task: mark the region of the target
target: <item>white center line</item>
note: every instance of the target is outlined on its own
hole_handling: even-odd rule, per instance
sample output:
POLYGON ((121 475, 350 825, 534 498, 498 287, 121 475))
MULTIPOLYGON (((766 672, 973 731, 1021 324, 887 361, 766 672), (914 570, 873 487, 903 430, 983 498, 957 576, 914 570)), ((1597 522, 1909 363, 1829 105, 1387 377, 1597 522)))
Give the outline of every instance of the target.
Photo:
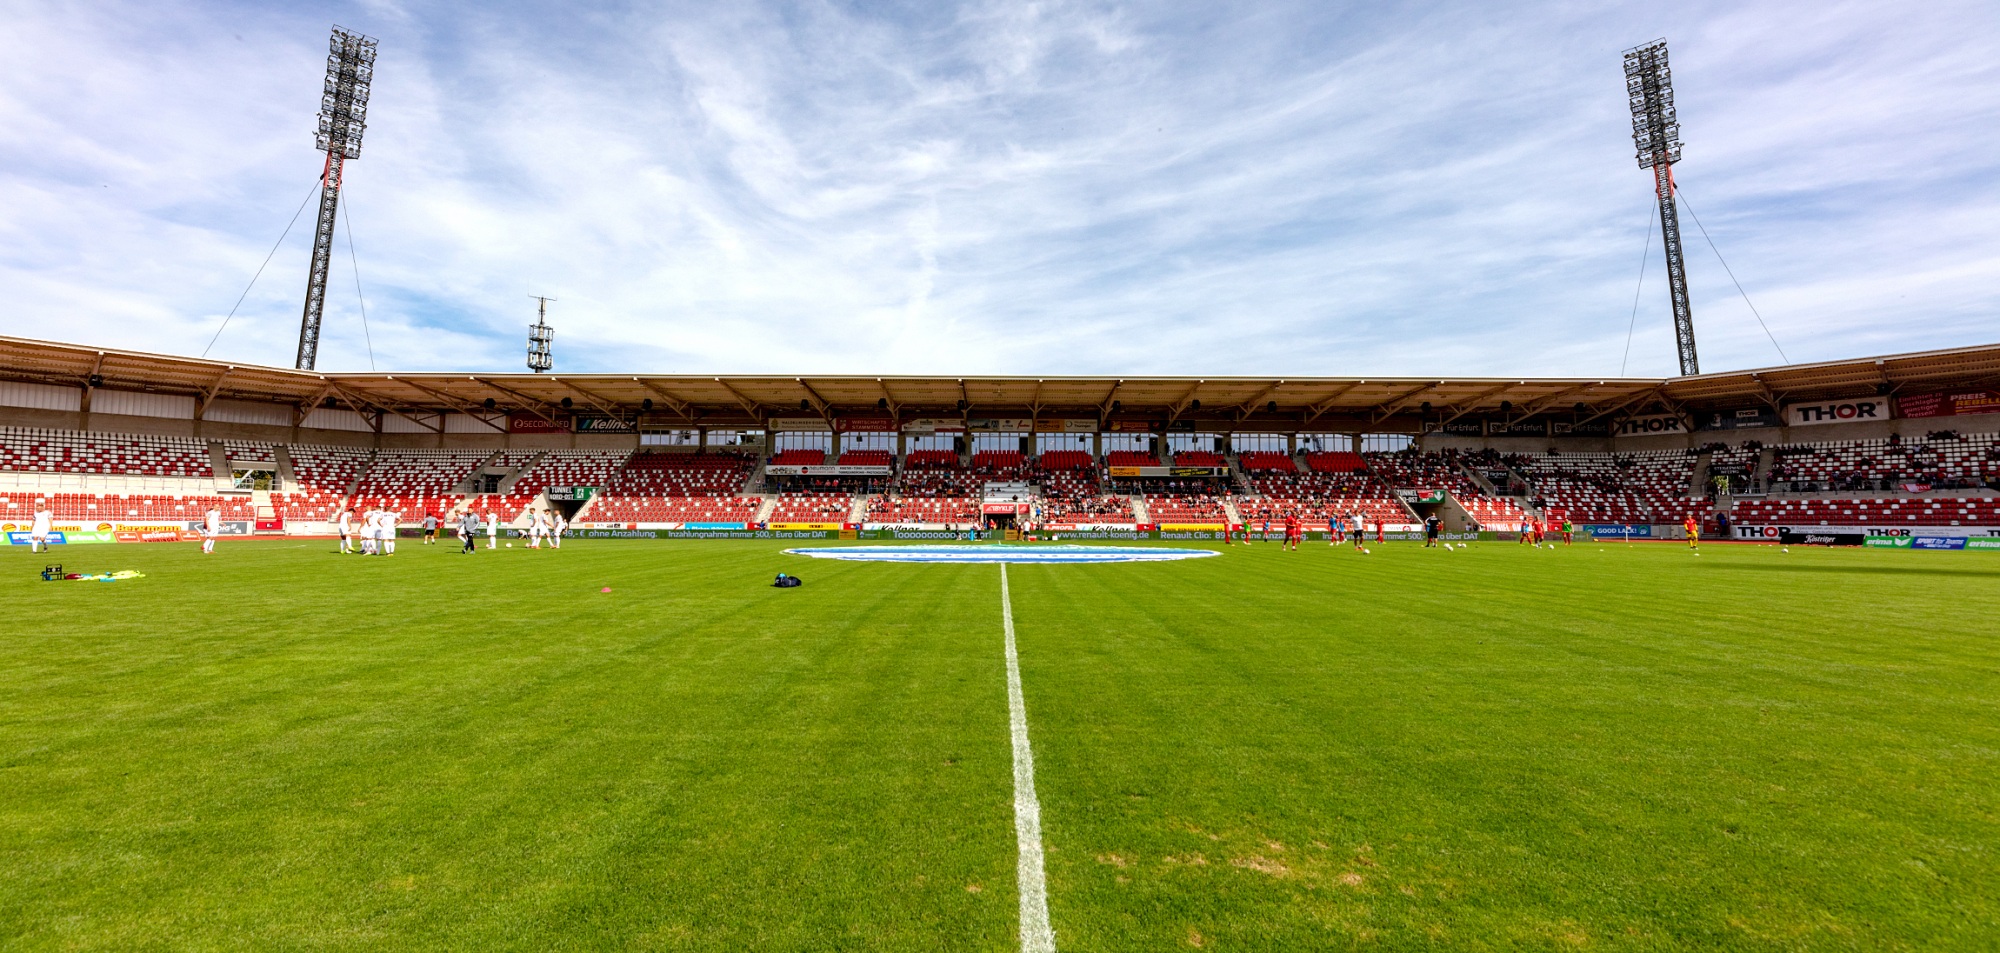
POLYGON ((1001 589, 1010 721, 1013 755, 1015 799, 1014 804, 1019 858, 1017 875, 1019 900, 1020 941, 1023 953, 1054 953, 1056 946, 1049 918, 1040 825, 1040 809, 1034 786, 1034 771, 1019 669, 1006 565, 1001 565, 1001 589))

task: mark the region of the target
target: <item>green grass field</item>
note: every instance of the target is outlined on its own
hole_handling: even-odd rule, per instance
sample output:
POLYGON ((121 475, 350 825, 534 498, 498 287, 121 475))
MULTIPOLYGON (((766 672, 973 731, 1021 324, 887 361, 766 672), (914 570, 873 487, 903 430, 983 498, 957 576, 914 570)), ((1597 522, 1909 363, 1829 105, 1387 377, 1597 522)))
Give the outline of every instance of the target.
MULTIPOLYGON (((335 557, 328 542, 228 542, 206 559, 191 545, 70 547, 58 556, 70 569, 145 571, 140 581, 44 584, 24 546, 0 551, 0 948, 15 950, 1017 950, 1012 773, 997 566, 826 564, 759 542, 571 542, 559 553, 457 551, 404 541, 396 558, 335 557), (781 568, 807 579, 799 591, 766 587, 781 568)), ((1390 543, 1365 556, 1319 544, 1293 555, 1263 544, 1204 560, 1149 565, 1013 566, 1008 571, 1047 855, 1048 902, 1059 950, 1964 950, 2000 948, 2000 559, 1985 554, 1798 550, 1587 543, 1554 553, 1489 542, 1455 554, 1390 543)))

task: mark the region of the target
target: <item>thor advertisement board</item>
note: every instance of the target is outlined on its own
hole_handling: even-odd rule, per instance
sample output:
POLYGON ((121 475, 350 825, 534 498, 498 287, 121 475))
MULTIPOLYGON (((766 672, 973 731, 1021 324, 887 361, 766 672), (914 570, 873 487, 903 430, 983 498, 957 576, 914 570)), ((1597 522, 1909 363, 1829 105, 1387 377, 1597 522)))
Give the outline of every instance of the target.
POLYGON ((1627 417, 1619 422, 1616 429, 1616 436, 1639 436, 1684 433, 1686 428, 1680 415, 1668 414, 1627 417))
POLYGON ((1910 537, 1914 531, 1909 527, 1857 526, 1799 526, 1779 524, 1757 524, 1751 525, 1737 524, 1732 529, 1732 537, 1741 540, 1760 540, 1770 542, 1781 542, 1788 536, 1834 533, 1841 534, 1859 534, 1863 536, 1910 537))
POLYGON ((1896 399, 1897 412, 1904 418, 1921 418, 2000 413, 2000 391, 1979 389, 1901 396, 1896 399))
POLYGON ((1791 426, 1803 426, 1886 420, 1890 418, 1890 407, 1888 398, 1867 398, 1832 402, 1785 405, 1785 422, 1791 426))

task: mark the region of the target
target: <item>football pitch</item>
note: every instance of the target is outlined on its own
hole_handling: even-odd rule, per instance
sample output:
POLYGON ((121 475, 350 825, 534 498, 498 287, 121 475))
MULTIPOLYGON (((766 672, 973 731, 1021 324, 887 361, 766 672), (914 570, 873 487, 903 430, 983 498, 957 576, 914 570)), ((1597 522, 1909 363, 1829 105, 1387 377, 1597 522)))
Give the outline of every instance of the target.
MULTIPOLYGON (((142 570, 142 580, 44 583, 24 546, 0 551, 0 859, 0 948, 30 950, 1020 950, 1020 866, 1000 566, 837 563, 785 555, 782 541, 569 541, 561 552, 458 551, 404 540, 394 558, 337 557, 330 541, 224 542, 212 558, 185 544, 71 547, 53 557, 75 571, 142 570), (805 578, 801 589, 769 588, 779 570, 805 578)), ((1364 555, 1318 543, 1292 554, 1265 543, 1178 563, 1006 567, 1055 946, 1058 950, 1993 950, 2000 914, 2000 558, 1984 554, 1584 543, 1554 552, 1486 542, 1453 553, 1389 542, 1364 555)))

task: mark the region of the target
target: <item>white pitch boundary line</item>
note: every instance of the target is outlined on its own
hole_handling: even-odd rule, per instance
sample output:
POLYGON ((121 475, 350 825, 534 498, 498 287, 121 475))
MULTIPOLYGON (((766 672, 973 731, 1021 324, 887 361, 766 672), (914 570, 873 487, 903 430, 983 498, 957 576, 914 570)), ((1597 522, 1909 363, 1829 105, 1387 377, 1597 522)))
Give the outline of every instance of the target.
POLYGON ((1056 946, 1049 918, 1040 823, 1040 806, 1035 792, 1033 760, 1029 739, 1017 653, 1006 564, 1000 566, 1005 653, 1013 759, 1015 797, 1014 802, 1018 852, 1019 931, 1022 953, 1054 953, 1056 946))

